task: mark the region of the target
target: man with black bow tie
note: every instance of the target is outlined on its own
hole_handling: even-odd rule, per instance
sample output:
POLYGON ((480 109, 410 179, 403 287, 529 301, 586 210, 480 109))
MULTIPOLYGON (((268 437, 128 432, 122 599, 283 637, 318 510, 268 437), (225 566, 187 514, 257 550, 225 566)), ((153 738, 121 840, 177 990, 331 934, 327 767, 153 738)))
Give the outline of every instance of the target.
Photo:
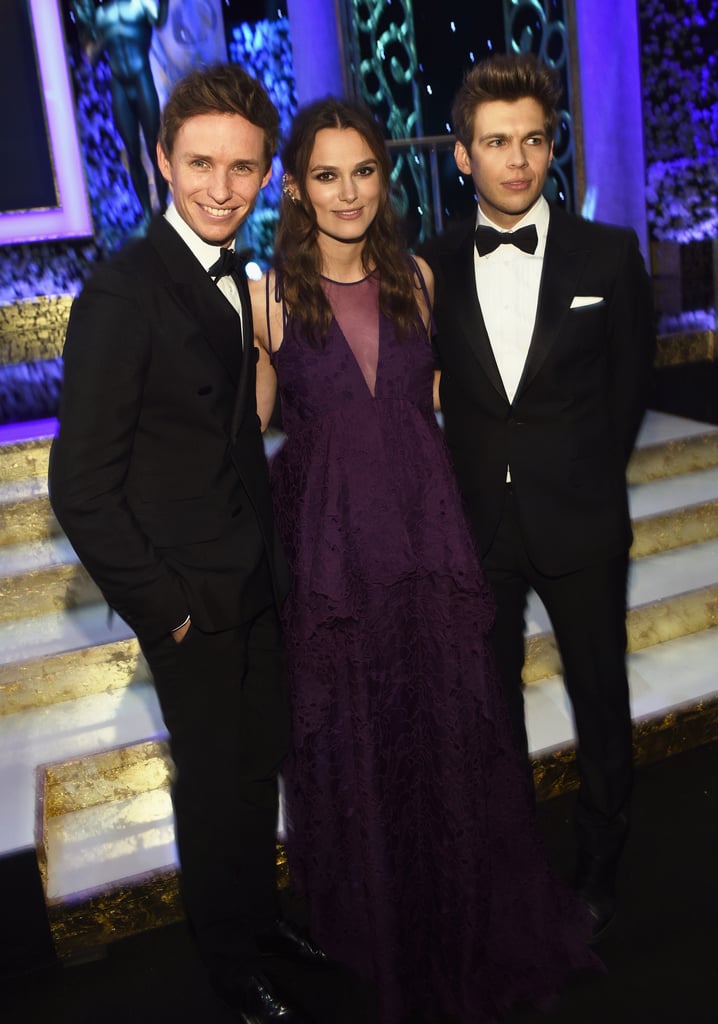
POLYGON ((72 307, 64 352, 65 372, 59 431, 51 453, 50 495, 58 520, 111 607, 134 629, 152 673, 169 736, 175 771, 173 794, 183 896, 190 924, 217 990, 244 1022, 294 1024, 305 1019, 280 996, 260 967, 260 957, 277 954, 316 964, 325 958, 308 937, 278 915, 276 888, 277 774, 288 747, 288 702, 277 611, 286 589, 286 568, 274 534, 267 468, 255 401, 256 358, 246 278, 228 252, 270 174, 278 133, 278 114, 260 84, 236 65, 220 65, 192 73, 175 86, 163 113, 157 162, 173 193, 169 210, 152 221, 147 235, 98 268, 72 307))
POLYGON ((572 704, 578 742, 577 761, 580 785, 576 814, 578 852, 575 883, 592 916, 595 938, 602 936, 614 915, 617 866, 627 833, 632 776, 631 722, 625 661, 628 552, 631 541, 625 472, 644 410, 655 342, 650 284, 633 231, 588 222, 549 205, 542 195, 552 157, 560 89, 555 75, 529 55, 490 57, 470 70, 454 101, 455 159, 461 173, 472 177, 479 203, 475 218, 426 245, 422 252, 435 273, 437 346, 441 370, 440 396, 447 440, 497 604, 495 649, 519 746, 528 757, 522 690, 526 600, 532 587, 548 610, 563 663, 564 682, 572 704))

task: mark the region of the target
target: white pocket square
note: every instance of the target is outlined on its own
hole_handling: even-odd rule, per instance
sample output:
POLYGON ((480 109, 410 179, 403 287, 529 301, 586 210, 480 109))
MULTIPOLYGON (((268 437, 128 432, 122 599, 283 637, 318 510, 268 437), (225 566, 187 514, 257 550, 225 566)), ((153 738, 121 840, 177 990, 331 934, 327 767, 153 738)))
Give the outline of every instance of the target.
POLYGON ((577 308, 581 307, 601 304, 605 301, 603 297, 599 296, 580 296, 578 295, 573 298, 570 308, 577 308))

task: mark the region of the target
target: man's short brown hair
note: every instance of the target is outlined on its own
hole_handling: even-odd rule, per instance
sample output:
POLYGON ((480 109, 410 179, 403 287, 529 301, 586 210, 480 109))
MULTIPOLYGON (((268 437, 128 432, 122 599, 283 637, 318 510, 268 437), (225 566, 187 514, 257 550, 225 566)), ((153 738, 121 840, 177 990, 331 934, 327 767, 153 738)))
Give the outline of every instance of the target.
POLYGON ((193 70, 176 83, 163 110, 159 138, 164 153, 169 159, 180 128, 185 122, 193 117, 208 113, 237 114, 261 129, 264 134, 265 171, 269 169, 278 145, 279 115, 263 86, 238 64, 214 64, 205 68, 193 70))
POLYGON ((455 135, 468 151, 472 145, 476 110, 483 103, 500 100, 511 102, 525 98, 534 98, 544 110, 546 136, 549 142, 553 141, 558 121, 557 108, 562 92, 559 77, 553 69, 541 64, 533 54, 500 54, 488 57, 476 64, 466 75, 452 105, 452 122, 455 135))

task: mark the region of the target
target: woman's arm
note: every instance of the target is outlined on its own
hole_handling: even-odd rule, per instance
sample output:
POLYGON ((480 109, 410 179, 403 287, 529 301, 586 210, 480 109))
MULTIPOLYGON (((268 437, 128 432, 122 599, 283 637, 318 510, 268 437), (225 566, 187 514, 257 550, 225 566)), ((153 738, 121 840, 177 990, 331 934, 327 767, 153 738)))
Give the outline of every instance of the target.
POLYGON ((275 406, 277 391, 277 379, 267 351, 263 346, 255 342, 255 347, 257 351, 256 380, 256 391, 257 413, 260 419, 262 433, 266 430, 270 423, 275 406))
MULTIPOLYGON (((417 265, 423 277, 429 299, 428 307, 423 290, 419 287, 418 300, 423 322, 428 334, 432 333, 431 307, 433 306, 435 288, 434 283, 434 275, 428 263, 420 257, 414 256, 417 265)), ((438 369, 434 372, 433 391, 434 411, 440 411, 439 387, 441 374, 438 369)))
POLYGON ((428 296, 429 301, 428 305, 420 282, 417 277, 417 299, 423 322, 428 333, 431 329, 431 314, 434 298, 434 276, 430 266, 425 260, 418 256, 413 256, 414 259, 422 275, 428 296))
POLYGON ((256 393, 257 409, 263 433, 268 427, 274 412, 277 393, 277 378, 270 356, 270 348, 274 353, 282 344, 282 315, 281 302, 274 302, 273 272, 270 271, 269 291, 270 299, 269 317, 272 325, 268 325, 267 295, 267 280, 264 274, 260 280, 252 280, 248 282, 251 302, 254 334, 254 344, 257 350, 256 383, 256 393), (269 330, 271 326, 272 333, 270 346, 269 330))

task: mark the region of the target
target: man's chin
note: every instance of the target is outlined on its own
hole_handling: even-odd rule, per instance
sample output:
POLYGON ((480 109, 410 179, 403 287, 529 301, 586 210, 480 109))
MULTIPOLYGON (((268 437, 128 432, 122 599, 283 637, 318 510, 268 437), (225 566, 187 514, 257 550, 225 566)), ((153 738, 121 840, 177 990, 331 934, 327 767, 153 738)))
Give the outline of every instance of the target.
POLYGON ((209 237, 198 232, 199 237, 208 244, 214 246, 225 247, 234 243, 239 227, 239 225, 228 235, 223 234, 220 238, 216 235, 209 237))

